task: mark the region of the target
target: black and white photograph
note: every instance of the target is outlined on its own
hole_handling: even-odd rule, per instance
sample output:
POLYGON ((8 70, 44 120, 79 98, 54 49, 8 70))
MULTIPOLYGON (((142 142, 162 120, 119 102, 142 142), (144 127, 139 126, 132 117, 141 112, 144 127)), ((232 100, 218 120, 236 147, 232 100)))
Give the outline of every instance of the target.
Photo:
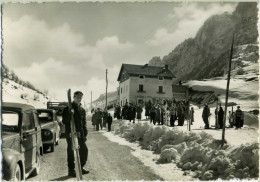
POLYGON ((258 181, 259 177, 259 34, 259 5, 257 1, 145 1, 131 2, 126 0, 101 2, 80 1, 26 2, 4 0, 1 4, 1 151, 0 179, 6 181, 194 181, 243 180, 258 181))

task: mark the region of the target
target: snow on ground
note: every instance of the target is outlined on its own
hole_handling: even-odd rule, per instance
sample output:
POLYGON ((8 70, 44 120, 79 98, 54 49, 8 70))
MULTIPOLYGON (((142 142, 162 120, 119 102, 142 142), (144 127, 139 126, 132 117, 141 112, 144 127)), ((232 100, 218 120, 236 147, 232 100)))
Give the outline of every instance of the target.
MULTIPOLYGON (((182 175, 186 174, 188 178, 192 176, 193 180, 198 178, 204 180, 229 179, 257 179, 258 177, 259 168, 258 143, 251 141, 247 144, 240 140, 244 144, 238 145, 234 145, 229 143, 225 144, 223 148, 220 147, 221 141, 216 139, 206 130, 202 132, 193 132, 184 131, 177 127, 171 128, 164 126, 153 126, 147 121, 142 121, 135 124, 129 123, 129 121, 121 120, 115 122, 118 124, 113 133, 129 141, 122 140, 111 133, 103 134, 106 136, 112 141, 117 142, 123 145, 127 145, 134 149, 137 153, 134 154, 147 165, 154 166, 151 168, 159 170, 157 173, 167 180, 176 180, 174 175, 170 172, 166 175, 164 170, 174 170, 179 171, 177 177, 184 180, 182 175), (182 173, 176 167, 176 165, 186 172, 182 173), (165 167, 163 163, 172 164, 169 166, 165 167), (142 146, 138 148, 138 142, 142 146), (141 149, 147 149, 147 153, 141 149), (151 151, 155 152, 156 154, 151 153, 151 151)), ((233 130, 238 133, 232 135, 241 139, 239 134, 243 129, 241 130, 233 130)))
POLYGON ((2 82, 2 101, 5 102, 9 102, 22 103, 32 105, 36 108, 47 108, 47 105, 48 99, 41 94, 37 93, 37 92, 14 82, 14 81, 7 79, 3 79, 2 82))
POLYGON ((149 167, 153 170, 155 174, 159 175, 162 178, 167 181, 186 181, 193 180, 195 179, 188 175, 184 175, 184 172, 173 163, 163 164, 156 164, 156 159, 160 158, 159 157, 159 154, 154 154, 153 151, 145 150, 143 150, 137 142, 131 143, 120 137, 110 132, 104 132, 103 135, 107 137, 111 142, 115 142, 121 145, 128 146, 132 149, 131 153, 135 156, 140 159, 141 162, 145 165, 149 167))

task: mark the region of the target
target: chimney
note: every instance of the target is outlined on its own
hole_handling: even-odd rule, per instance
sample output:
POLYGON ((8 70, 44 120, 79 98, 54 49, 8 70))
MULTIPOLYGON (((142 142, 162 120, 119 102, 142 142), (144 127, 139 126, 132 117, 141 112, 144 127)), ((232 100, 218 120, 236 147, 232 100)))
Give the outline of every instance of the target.
POLYGON ((165 70, 168 70, 168 65, 165 65, 165 70))

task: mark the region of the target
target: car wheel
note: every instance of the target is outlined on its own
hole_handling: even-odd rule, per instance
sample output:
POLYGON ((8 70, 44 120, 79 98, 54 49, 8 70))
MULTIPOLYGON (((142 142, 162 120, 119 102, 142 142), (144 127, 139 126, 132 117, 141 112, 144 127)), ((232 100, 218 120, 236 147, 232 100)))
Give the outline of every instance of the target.
POLYGON ((32 176, 37 176, 39 174, 40 170, 40 157, 38 153, 37 155, 36 162, 36 166, 33 172, 32 171, 32 176))
POLYGON ((22 179, 21 170, 19 164, 16 164, 16 166, 13 171, 12 174, 11 181, 21 181, 22 180, 21 177, 22 179))

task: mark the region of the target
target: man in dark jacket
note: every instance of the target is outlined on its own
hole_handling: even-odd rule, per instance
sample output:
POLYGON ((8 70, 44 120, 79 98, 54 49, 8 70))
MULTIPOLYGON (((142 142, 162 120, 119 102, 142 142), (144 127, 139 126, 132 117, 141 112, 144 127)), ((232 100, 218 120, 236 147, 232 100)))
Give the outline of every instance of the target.
POLYGON ((221 130, 223 127, 224 115, 224 111, 222 107, 220 105, 220 108, 218 114, 218 122, 221 130))
POLYGON ((112 123, 113 120, 111 115, 110 114, 109 112, 107 118, 108 127, 108 131, 111 131, 111 127, 112 123))
POLYGON ((235 123, 236 129, 239 128, 243 127, 243 124, 244 116, 243 112, 240 108, 240 106, 237 106, 237 110, 235 112, 235 123))
POLYGON ((90 171, 86 171, 83 167, 85 166, 88 156, 88 149, 86 143, 88 131, 87 132, 86 121, 86 114, 85 110, 81 107, 81 102, 83 94, 82 92, 78 91, 74 93, 74 95, 72 105, 72 109, 70 112, 69 107, 65 108, 62 115, 62 121, 65 126, 65 133, 67 144, 67 152, 68 172, 68 176, 75 177, 76 177, 75 166, 74 159, 74 155, 72 147, 71 129, 70 125, 71 119, 71 113, 72 111, 74 117, 75 127, 76 131, 80 134, 78 135, 79 151, 80 159, 82 170, 82 174, 86 174, 90 171))
POLYGON ((202 114, 202 117, 205 124, 205 129, 209 129, 209 123, 208 119, 210 115, 210 110, 207 104, 205 104, 202 114))
POLYGON ((102 120, 103 114, 100 110, 100 108, 97 108, 96 114, 95 119, 96 117, 96 131, 99 131, 99 125, 102 131, 102 126, 103 128, 102 124, 102 120))

